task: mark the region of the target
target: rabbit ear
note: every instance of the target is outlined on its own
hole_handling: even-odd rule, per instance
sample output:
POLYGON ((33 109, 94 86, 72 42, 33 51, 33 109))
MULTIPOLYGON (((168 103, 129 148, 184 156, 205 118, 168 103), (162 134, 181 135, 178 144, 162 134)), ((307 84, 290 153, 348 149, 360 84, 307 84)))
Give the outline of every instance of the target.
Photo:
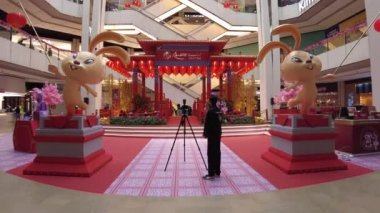
POLYGON ((293 37, 295 41, 295 46, 294 44, 293 50, 296 50, 300 48, 301 40, 301 35, 298 28, 295 25, 291 24, 283 24, 273 29, 271 34, 273 35, 277 35, 281 34, 290 33, 292 37, 293 37))
POLYGON ((290 48, 284 43, 276 41, 272 41, 274 42, 270 42, 263 47, 260 51, 258 55, 256 60, 257 64, 260 64, 268 52, 275 48, 279 48, 283 50, 285 55, 286 55, 291 52, 290 48))
POLYGON ((91 52, 94 50, 95 46, 101 42, 106 40, 110 40, 115 41, 121 43, 125 41, 125 37, 122 35, 114 32, 108 31, 100 33, 93 38, 90 43, 89 48, 89 52, 91 52))
POLYGON ((119 58, 125 65, 129 64, 130 60, 130 56, 129 55, 123 48, 116 46, 111 46, 109 47, 104 47, 99 50, 95 53, 95 55, 99 55, 101 54, 108 53, 113 55, 119 58))

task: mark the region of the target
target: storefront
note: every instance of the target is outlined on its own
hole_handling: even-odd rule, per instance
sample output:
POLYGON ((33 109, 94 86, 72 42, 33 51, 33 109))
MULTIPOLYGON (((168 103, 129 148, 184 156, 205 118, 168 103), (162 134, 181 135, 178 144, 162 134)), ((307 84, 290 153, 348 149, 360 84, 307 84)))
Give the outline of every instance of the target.
POLYGON ((317 102, 317 106, 324 107, 337 107, 339 104, 338 90, 338 86, 337 82, 332 82, 334 83, 318 83, 317 86, 318 94, 316 102, 317 102))
POLYGON ((357 105, 372 106, 372 83, 371 78, 366 78, 362 79, 358 79, 350 81, 346 81, 345 84, 345 102, 346 106, 353 106, 357 105))

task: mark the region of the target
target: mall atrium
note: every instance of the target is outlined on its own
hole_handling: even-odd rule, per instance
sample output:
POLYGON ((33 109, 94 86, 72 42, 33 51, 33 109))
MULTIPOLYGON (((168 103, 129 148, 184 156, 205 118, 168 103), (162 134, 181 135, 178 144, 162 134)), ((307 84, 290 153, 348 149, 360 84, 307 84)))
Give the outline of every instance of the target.
POLYGON ((7 0, 0 0, 0 202, 1 212, 237 212, 378 212, 380 197, 380 74, 376 67, 380 67, 380 1, 371 0, 7 0), (216 127, 221 134, 213 132, 216 127))

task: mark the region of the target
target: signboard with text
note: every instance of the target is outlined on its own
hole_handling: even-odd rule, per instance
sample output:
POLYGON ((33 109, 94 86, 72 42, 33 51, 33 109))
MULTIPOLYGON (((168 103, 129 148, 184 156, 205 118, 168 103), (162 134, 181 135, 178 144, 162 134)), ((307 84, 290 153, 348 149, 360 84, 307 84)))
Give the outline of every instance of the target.
POLYGON ((298 8, 300 13, 302 13, 309 9, 309 8, 321 0, 301 0, 298 4, 298 8))
POLYGON ((157 59, 160 61, 205 61, 209 60, 209 52, 207 51, 195 51, 177 50, 166 50, 162 51, 157 51, 157 59))

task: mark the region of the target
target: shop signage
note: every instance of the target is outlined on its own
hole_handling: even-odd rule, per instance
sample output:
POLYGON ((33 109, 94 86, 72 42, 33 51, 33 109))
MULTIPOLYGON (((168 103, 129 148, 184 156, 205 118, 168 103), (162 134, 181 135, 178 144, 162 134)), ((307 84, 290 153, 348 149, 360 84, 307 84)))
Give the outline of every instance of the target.
POLYGON ((302 13, 309 9, 311 6, 320 1, 318 0, 301 0, 298 4, 298 8, 300 13, 302 13))
POLYGON ((195 12, 185 12, 184 15, 184 17, 189 18, 204 18, 205 16, 199 13, 195 12))
POLYGON ((157 56, 158 60, 165 61, 204 61, 209 59, 209 53, 205 51, 181 51, 183 50, 176 51, 172 51, 166 50, 168 51, 159 51, 157 52, 157 56))

